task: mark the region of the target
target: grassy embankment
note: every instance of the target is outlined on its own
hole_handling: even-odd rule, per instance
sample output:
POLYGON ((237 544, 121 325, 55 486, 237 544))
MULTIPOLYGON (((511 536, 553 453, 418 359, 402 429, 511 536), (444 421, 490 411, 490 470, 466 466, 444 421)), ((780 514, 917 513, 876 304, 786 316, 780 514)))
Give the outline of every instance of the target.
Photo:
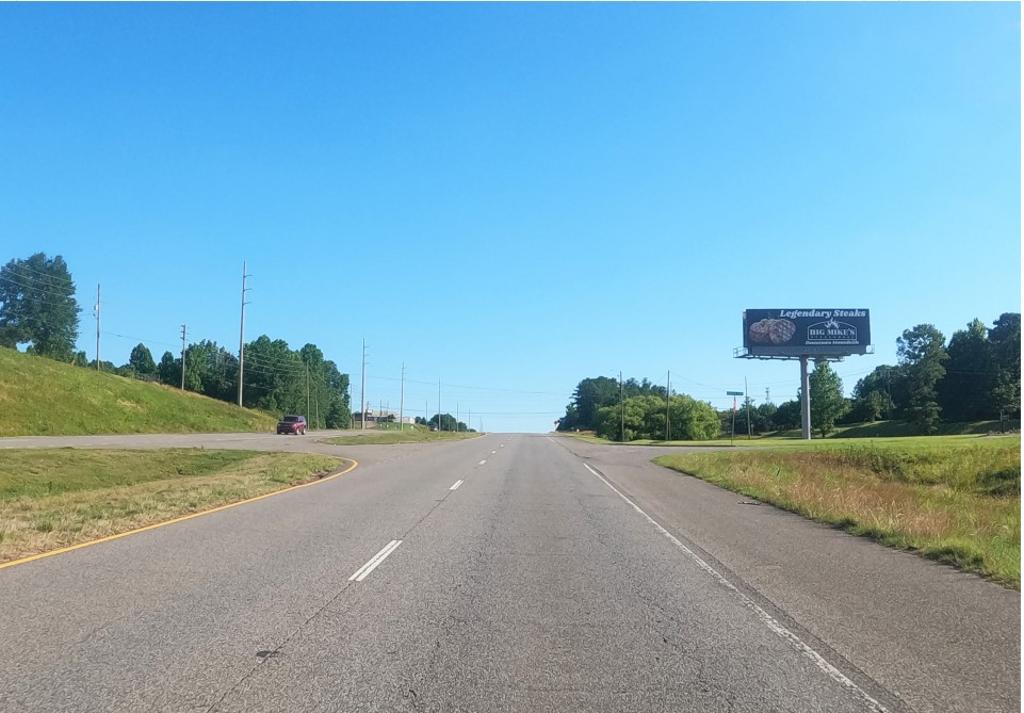
MULTIPOLYGON (((725 438, 697 441, 634 440, 623 445, 686 446, 768 446, 805 445, 799 429, 752 436, 749 440, 745 433, 736 435, 735 439, 725 438)), ((898 421, 881 421, 877 422, 839 426, 824 440, 885 438, 918 436, 919 432, 912 423, 898 421)), ((942 423, 935 435, 950 436, 957 435, 968 436, 1000 433, 1000 421, 980 421, 967 423, 942 423)), ((619 442, 597 436, 591 431, 568 434, 585 441, 600 444, 619 445, 619 442)), ((1020 431, 1020 420, 1007 421, 1006 426, 1009 432, 1020 431)), ((813 435, 816 441, 821 439, 817 433, 813 435)))
POLYGON ((1020 587, 1020 435, 993 437, 972 436, 895 438, 868 442, 832 440, 804 443, 802 447, 729 450, 667 455, 656 458, 654 462, 830 525, 975 572, 1016 588, 1020 587))
POLYGON ((415 425, 407 424, 404 430, 400 430, 397 424, 390 424, 387 428, 369 429, 364 433, 334 437, 323 441, 335 445, 380 445, 460 440, 472 438, 482 434, 475 432, 442 432, 432 431, 421 425, 415 425))
POLYGON ((46 358, 23 354, 11 349, 0 348, 0 436, 138 433, 273 431, 276 421, 275 416, 168 387, 63 364, 46 358))
POLYGON ((3 451, 0 460, 0 562, 55 549, 125 531, 315 480, 342 467, 340 459, 320 455, 189 449, 139 450, 24 449, 3 451))

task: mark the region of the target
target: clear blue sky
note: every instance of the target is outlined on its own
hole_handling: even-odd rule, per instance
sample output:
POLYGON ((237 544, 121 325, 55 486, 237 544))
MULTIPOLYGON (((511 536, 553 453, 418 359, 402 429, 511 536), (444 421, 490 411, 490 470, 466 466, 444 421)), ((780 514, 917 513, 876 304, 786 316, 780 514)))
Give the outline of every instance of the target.
MULTIPOLYGON (((412 379, 510 390, 443 389, 443 410, 473 408, 488 430, 548 430, 580 377, 618 373, 661 380, 671 368, 675 387, 724 407, 724 390, 749 382, 753 395, 778 401, 796 394, 796 365, 734 360, 744 307, 869 307, 877 354, 851 358, 839 368, 848 392, 862 373, 895 358, 895 339, 906 326, 932 321, 948 335, 976 316, 988 322, 1020 305, 1020 18, 1017 4, 729 4, 717 5, 0 5, 0 259, 58 252, 69 261, 83 306, 80 347, 94 355, 90 292, 103 282, 105 332, 144 337, 158 359, 186 321, 192 334, 237 348, 239 274, 244 256, 254 274, 247 338, 266 333, 297 346, 313 341, 351 375, 358 404, 360 338, 371 345, 367 400, 398 403, 397 377, 403 360, 412 379)), ((406 394, 411 409, 436 408, 436 387, 411 383, 406 394)), ((122 363, 136 340, 104 335, 103 356, 122 363)))

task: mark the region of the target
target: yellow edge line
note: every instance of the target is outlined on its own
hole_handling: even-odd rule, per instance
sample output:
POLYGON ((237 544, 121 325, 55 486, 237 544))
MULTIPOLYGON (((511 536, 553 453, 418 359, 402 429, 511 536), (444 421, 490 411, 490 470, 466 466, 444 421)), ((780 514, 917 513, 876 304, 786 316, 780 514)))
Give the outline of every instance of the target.
POLYGON ((359 466, 359 462, 349 457, 342 460, 350 461, 351 465, 343 470, 321 479, 298 485, 292 486, 250 498, 234 502, 149 525, 93 540, 29 556, 4 563, 0 563, 0 570, 33 561, 111 541, 195 518, 211 514, 285 493, 326 482, 347 474, 359 466))

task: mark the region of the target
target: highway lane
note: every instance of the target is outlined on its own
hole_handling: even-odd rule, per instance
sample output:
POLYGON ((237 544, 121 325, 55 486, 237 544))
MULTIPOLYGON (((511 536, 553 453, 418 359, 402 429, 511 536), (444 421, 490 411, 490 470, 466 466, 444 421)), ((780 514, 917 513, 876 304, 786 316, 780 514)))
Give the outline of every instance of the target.
POLYGON ((347 578, 395 535, 411 528, 437 505, 453 481, 470 473, 489 452, 482 439, 440 444, 427 458, 417 458, 418 444, 382 450, 376 465, 371 455, 357 470, 338 479, 204 517, 0 571, 0 711, 63 711, 206 710, 227 685, 243 676, 258 660, 255 652, 272 649, 323 606, 351 585, 347 578))
POLYGON ((919 712, 959 711, 974 713, 1020 710, 1020 593, 909 553, 897 551, 791 514, 650 463, 654 457, 679 449, 629 446, 603 447, 570 438, 558 438, 558 443, 594 466, 680 538, 694 548, 758 601, 771 603, 792 626, 832 650, 919 712))
MULTIPOLYGON (((336 481, 112 542, 0 571, 0 709, 7 711, 347 711, 351 710, 864 711, 937 710, 916 687, 910 700, 900 686, 931 675, 937 694, 978 672, 966 663, 941 670, 957 650, 984 657, 1009 656, 1001 668, 1019 671, 1019 650, 1006 649, 1007 633, 986 649, 987 630, 967 627, 974 614, 966 606, 931 660, 920 651, 905 663, 922 670, 885 675, 891 650, 874 655, 874 629, 858 609, 820 612, 813 605, 818 582, 796 568, 789 597, 782 605, 760 593, 786 574, 750 577, 739 553, 760 556, 749 527, 727 537, 705 523, 720 507, 723 523, 737 518, 732 494, 677 490, 674 484, 695 482, 646 465, 649 454, 534 436, 491 435, 467 441, 409 446, 366 446, 358 448, 362 467, 336 481), (665 532, 616 491, 635 496, 638 507, 668 528, 665 532)), ((845 568, 845 549, 827 539, 839 533, 788 516, 770 526, 800 530, 803 551, 823 547, 845 568)), ((1013 691, 997 691, 1000 671, 970 689, 980 710, 1019 710, 1013 691)), ((1009 591, 978 613, 1003 617, 1019 596, 1009 591)), ((893 599, 880 598, 874 607, 898 616, 893 599)), ((850 560, 855 568, 872 556, 857 552, 850 560)), ((875 544, 840 536, 878 552, 889 553, 875 544)), ((334 449, 309 439, 302 447, 334 449)))

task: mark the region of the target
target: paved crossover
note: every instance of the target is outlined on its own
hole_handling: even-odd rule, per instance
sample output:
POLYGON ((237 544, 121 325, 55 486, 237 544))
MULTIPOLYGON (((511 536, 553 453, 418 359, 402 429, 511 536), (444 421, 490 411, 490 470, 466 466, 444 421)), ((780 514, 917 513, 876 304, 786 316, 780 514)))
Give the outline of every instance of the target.
MULTIPOLYGON (((1019 709, 1019 593, 814 524, 651 465, 646 449, 596 447, 560 437, 491 435, 457 443, 347 448, 363 465, 340 479, 222 512, 0 571, 0 710, 6 711, 741 711, 1010 711, 1019 709)), ((284 437, 220 442, 227 447, 337 448, 284 437)))

